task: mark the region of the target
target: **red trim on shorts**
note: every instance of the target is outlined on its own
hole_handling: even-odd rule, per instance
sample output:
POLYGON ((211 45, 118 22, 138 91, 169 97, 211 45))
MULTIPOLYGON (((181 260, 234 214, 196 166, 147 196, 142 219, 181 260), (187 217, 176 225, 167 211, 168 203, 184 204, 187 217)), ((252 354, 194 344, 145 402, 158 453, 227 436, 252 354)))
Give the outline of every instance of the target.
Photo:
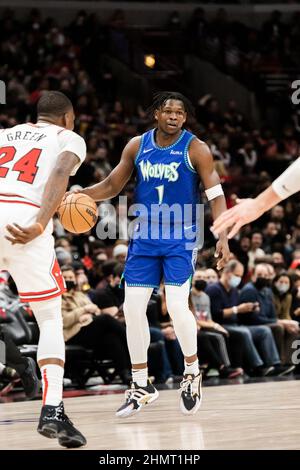
POLYGON ((34 302, 46 301, 62 295, 62 294, 66 292, 67 289, 66 289, 58 291, 54 294, 44 297, 25 298, 20 297, 20 299, 21 303, 34 302))
POLYGON ((61 291, 65 291, 66 287, 66 286, 60 267, 56 257, 56 255, 54 255, 53 263, 51 269, 51 275, 54 280, 54 282, 61 291))
POLYGON ((43 372, 43 380, 44 384, 43 395, 43 400, 42 405, 44 406, 46 402, 47 395, 48 389, 48 382, 47 373, 47 369, 44 369, 43 372))
POLYGON ((20 301, 24 303, 27 302, 31 302, 47 300, 54 298, 61 295, 67 291, 64 279, 62 275, 61 270, 54 252, 53 259, 51 264, 50 273, 56 287, 49 290, 34 292, 19 292, 20 301))
POLYGON ((18 197, 24 199, 25 199, 24 196, 21 196, 17 194, 13 194, 7 193, 9 194, 0 193, 0 196, 11 197, 18 197))
POLYGON ((32 292, 19 292, 19 296, 26 296, 39 295, 50 294, 56 291, 57 291, 58 287, 55 287, 55 288, 48 290, 44 291, 32 292))

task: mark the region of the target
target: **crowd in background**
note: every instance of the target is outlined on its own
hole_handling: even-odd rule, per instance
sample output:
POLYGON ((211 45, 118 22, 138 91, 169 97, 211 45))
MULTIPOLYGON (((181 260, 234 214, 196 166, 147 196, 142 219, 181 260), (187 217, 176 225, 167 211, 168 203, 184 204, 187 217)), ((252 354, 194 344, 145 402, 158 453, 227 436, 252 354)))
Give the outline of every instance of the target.
MULTIPOLYGON (((205 373, 214 368, 220 377, 232 378, 246 373, 253 376, 286 375, 294 371, 293 346, 299 335, 300 311, 300 220, 299 197, 295 196, 279 205, 252 224, 245 226, 230 244, 231 260, 222 273, 216 273, 214 253, 215 240, 210 230, 211 220, 209 205, 203 196, 205 207, 205 244, 198 254, 197 267, 192 283, 191 307, 197 319, 199 334, 199 359, 205 373)), ((118 100, 112 72, 97 60, 98 74, 92 75, 96 63, 91 63, 91 51, 96 48, 118 56, 123 53, 126 35, 123 15, 117 12, 105 27, 81 11, 66 28, 58 27, 54 19, 42 19, 40 12, 35 9, 21 25, 10 10, 2 15, 0 23, 1 77, 7 84, 7 106, 0 110, 0 126, 8 127, 34 118, 35 104, 45 89, 59 89, 71 98, 76 112, 76 130, 85 138, 87 145, 87 158, 69 184, 84 187, 104 179, 118 162, 123 148, 130 138, 147 130, 153 123, 139 102, 133 106, 118 100)), ((120 283, 128 244, 127 227, 130 220, 117 198, 111 202, 116 206, 115 239, 100 240, 96 229, 78 237, 66 232, 55 218, 56 253, 69 289, 63 297, 64 335, 67 344, 79 344, 94 351, 96 358, 113 360, 120 380, 127 384, 130 379, 130 365, 122 306, 124 293, 120 283)), ((234 204, 235 197, 254 196, 270 185, 271 181, 298 156, 300 125, 296 112, 286 118, 279 133, 267 124, 260 128, 252 128, 233 98, 223 110, 217 99, 204 94, 195 104, 195 115, 188 123, 189 128, 210 146, 224 189, 228 206, 234 204)), ((214 51, 221 66, 239 67, 238 77, 243 78, 260 63, 284 64, 288 57, 292 66, 299 58, 299 21, 293 18, 289 26, 275 13, 258 33, 247 27, 232 29, 223 11, 213 22, 207 22, 203 11, 197 10, 191 19, 185 37, 190 47, 205 44, 201 51, 214 51)), ((151 331, 152 369, 157 381, 165 382, 183 374, 183 359, 166 306, 163 286, 151 297, 147 313, 151 331)), ((134 176, 123 191, 129 206, 133 200, 134 176)), ((8 278, 3 273, 0 286, 2 292, 8 293, 8 278)), ((170 18, 170 28, 177 23, 176 14, 170 18)), ((102 203, 100 213, 107 207, 102 203)))

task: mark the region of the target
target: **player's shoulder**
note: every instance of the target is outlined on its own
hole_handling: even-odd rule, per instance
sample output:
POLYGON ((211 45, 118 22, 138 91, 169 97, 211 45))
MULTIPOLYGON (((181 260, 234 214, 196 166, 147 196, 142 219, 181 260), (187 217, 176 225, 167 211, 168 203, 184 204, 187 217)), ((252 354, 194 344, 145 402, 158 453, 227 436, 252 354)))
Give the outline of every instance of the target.
POLYGON ((138 151, 139 148, 141 144, 142 140, 142 135, 138 135, 130 139, 127 145, 128 150, 133 151, 138 151))
POLYGON ((143 135, 140 135, 136 136, 130 139, 129 143, 131 143, 133 145, 140 144, 140 143, 142 139, 143 135))
POLYGON ((64 128, 59 126, 55 126, 56 128, 57 138, 58 136, 59 141, 69 141, 69 140, 81 142, 85 142, 82 136, 81 136, 77 133, 75 131, 64 128))
POLYGON ((195 151, 195 152, 203 154, 210 154, 210 150, 208 144, 202 140, 197 137, 196 135, 192 134, 193 136, 190 143, 189 150, 191 152, 195 151))

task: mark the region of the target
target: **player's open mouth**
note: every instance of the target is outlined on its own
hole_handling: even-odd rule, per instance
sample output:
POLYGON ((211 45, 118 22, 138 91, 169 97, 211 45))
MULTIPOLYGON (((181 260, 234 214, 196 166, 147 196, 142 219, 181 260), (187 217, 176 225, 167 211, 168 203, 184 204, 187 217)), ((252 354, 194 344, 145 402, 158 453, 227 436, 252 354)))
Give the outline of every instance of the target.
POLYGON ((167 123, 167 126, 173 129, 176 129, 177 128, 177 124, 169 123, 167 123))

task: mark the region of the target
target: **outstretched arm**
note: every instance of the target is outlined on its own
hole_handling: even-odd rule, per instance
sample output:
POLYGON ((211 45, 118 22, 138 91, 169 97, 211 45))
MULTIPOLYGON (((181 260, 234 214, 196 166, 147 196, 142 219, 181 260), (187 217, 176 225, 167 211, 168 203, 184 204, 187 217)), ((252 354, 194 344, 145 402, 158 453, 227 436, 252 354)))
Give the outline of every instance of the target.
MULTIPOLYGON (((213 218, 214 220, 226 210, 226 201, 220 185, 220 179, 215 169, 212 155, 207 145, 196 138, 191 143, 189 153, 191 162, 197 171, 206 191, 211 207, 213 218)), ((217 243, 215 256, 217 257, 221 256, 217 264, 217 269, 222 269, 228 260, 230 254, 227 239, 227 235, 226 231, 219 234, 219 240, 217 243)))
POLYGON ((248 199, 242 200, 234 207, 224 213, 216 220, 212 228, 213 232, 217 234, 228 228, 231 228, 228 238, 234 237, 242 226, 255 220, 260 217, 263 213, 267 211, 283 200, 300 190, 300 157, 294 163, 287 168, 272 184, 272 185, 254 199, 248 199))
POLYGON ((112 198, 118 195, 130 178, 134 169, 134 161, 138 151, 141 137, 135 137, 126 145, 122 153, 121 158, 119 163, 103 181, 80 191, 80 193, 86 194, 96 201, 100 201, 112 198))

